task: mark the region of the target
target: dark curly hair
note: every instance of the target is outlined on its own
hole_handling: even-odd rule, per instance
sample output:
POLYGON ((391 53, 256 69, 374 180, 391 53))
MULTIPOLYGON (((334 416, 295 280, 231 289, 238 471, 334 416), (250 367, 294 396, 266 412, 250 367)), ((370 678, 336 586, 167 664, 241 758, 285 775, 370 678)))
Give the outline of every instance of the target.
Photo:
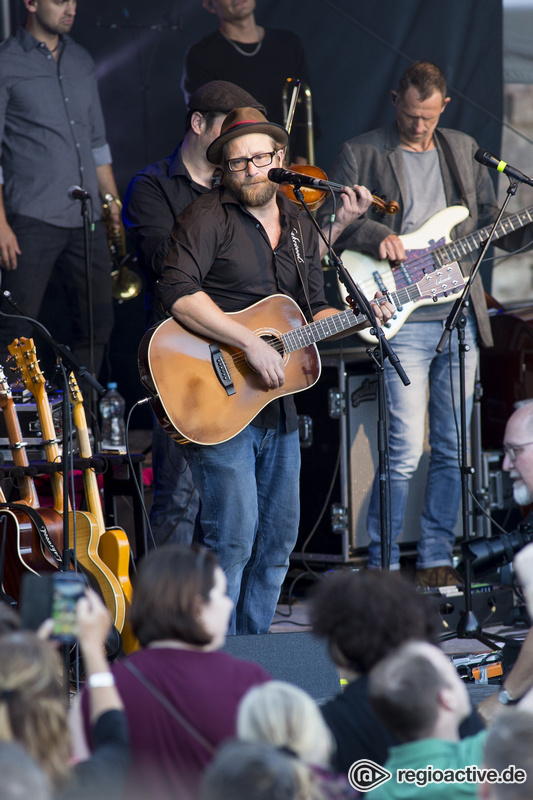
POLYGON ((415 588, 397 573, 376 571, 356 572, 342 570, 329 575, 316 586, 311 602, 310 618, 315 635, 327 638, 332 658, 338 666, 351 668, 359 673, 366 673, 387 654, 408 640, 424 640, 436 644, 442 627, 436 605, 431 604, 429 597, 418 594, 415 588))

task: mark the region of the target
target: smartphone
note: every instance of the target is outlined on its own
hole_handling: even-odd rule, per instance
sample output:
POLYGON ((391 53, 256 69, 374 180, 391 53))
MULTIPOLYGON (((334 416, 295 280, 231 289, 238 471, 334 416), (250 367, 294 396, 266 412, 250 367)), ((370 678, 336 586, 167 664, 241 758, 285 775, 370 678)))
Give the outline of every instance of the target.
POLYGON ((59 571, 37 575, 29 572, 23 575, 21 587, 20 612, 22 628, 36 631, 45 619, 52 618, 54 622, 52 637, 66 643, 72 643, 76 641, 77 634, 76 627, 76 603, 85 593, 86 584, 85 579, 82 575, 73 571, 59 571))
POLYGON ((72 571, 59 571, 52 576, 51 618, 53 619, 54 625, 51 637, 65 643, 74 643, 77 638, 77 628, 76 605, 78 601, 85 593, 85 580, 80 574, 72 571))

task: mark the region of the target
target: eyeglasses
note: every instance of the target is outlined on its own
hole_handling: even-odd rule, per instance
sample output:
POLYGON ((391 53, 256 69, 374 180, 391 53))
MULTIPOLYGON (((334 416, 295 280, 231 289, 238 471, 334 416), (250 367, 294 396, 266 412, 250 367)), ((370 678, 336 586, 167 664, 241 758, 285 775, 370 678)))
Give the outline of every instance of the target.
POLYGON ((521 453, 522 449, 533 444, 533 442, 529 442, 518 445, 503 445, 503 449, 504 453, 508 456, 511 461, 515 462, 517 457, 521 453))
POLYGON ((276 151, 258 154, 250 158, 243 157, 239 158, 231 159, 226 162, 229 170, 233 172, 242 171, 246 169, 250 161, 257 167, 262 167, 269 166, 272 162, 276 151))

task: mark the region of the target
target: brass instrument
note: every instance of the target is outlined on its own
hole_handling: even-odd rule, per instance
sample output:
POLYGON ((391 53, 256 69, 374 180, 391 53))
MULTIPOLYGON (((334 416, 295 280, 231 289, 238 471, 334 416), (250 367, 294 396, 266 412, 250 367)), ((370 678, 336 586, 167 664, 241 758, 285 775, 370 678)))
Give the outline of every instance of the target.
POLYGON ((122 201, 106 193, 102 206, 102 219, 106 228, 108 245, 112 258, 112 265, 117 265, 117 269, 113 270, 111 274, 112 280, 112 296, 120 303, 138 296, 142 288, 142 279, 134 271, 130 270, 128 265, 136 261, 135 257, 128 253, 124 226, 121 221, 119 230, 113 227, 109 204, 114 201, 122 210, 122 201))
POLYGON ((299 96, 301 90, 304 99, 306 115, 306 133, 307 155, 307 161, 310 165, 315 163, 314 139, 313 119, 312 98, 311 91, 308 85, 298 78, 287 78, 283 89, 282 96, 284 120, 284 127, 290 132, 292 125, 293 119, 297 106, 302 100, 299 96), (292 90, 290 105, 288 103, 289 90, 292 90))

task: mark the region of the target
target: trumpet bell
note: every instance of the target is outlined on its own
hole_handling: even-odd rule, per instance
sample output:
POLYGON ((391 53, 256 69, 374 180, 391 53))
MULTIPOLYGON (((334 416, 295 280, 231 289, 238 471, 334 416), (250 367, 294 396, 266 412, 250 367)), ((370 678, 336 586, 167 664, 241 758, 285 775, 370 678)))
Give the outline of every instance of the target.
POLYGON ((140 293, 143 285, 142 280, 136 273, 126 267, 122 267, 111 272, 112 284, 112 297, 120 302, 126 301, 137 297, 140 293))

